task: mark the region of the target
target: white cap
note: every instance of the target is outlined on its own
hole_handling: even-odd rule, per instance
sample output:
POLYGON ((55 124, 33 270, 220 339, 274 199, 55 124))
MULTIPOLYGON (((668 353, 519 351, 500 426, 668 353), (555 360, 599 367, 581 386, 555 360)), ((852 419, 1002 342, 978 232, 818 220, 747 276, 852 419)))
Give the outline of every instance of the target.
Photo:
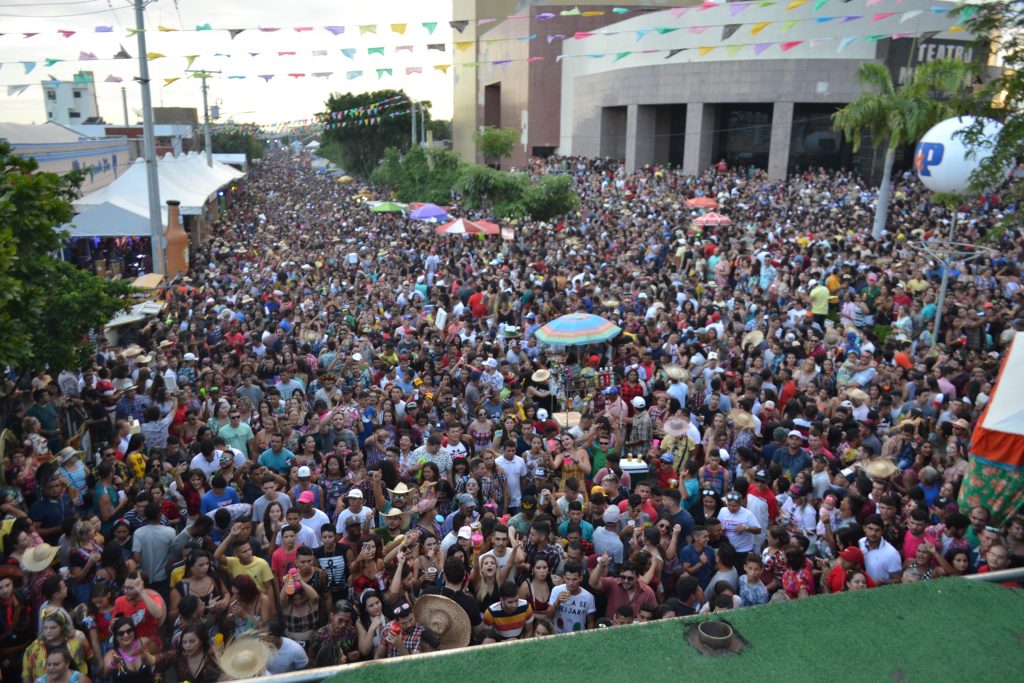
POLYGON ((636 396, 631 400, 631 404, 632 404, 634 408, 641 409, 645 407, 646 403, 644 399, 640 396, 636 396))
POLYGON ((617 524, 620 519, 620 510, 615 506, 609 506, 604 512, 602 516, 603 522, 606 524, 617 524))
POLYGON ((718 353, 713 351, 708 353, 707 359, 710 360, 717 360, 718 358, 718 353))
POLYGON ((364 359, 363 358, 361 354, 357 352, 352 355, 351 358, 353 361, 360 362, 364 359))
POLYGON ((801 440, 805 438, 804 437, 803 433, 798 430, 792 430, 788 432, 787 437, 794 436, 800 438, 801 440))
POLYGON ((311 477, 311 469, 307 466, 302 466, 298 468, 297 476, 300 478, 306 478, 311 477))
POLYGON ((493 358, 488 358, 485 362, 484 360, 484 365, 485 365, 491 368, 497 368, 499 364, 497 360, 493 358))
POLYGON ((544 421, 548 419, 549 415, 548 411, 542 408, 537 411, 536 415, 539 421, 544 421))
POLYGON ((362 492, 358 487, 353 487, 349 492, 345 494, 346 497, 351 498, 356 498, 363 499, 364 496, 362 492))
POLYGON ((184 354, 183 359, 185 361, 197 361, 198 357, 192 352, 188 352, 184 354))

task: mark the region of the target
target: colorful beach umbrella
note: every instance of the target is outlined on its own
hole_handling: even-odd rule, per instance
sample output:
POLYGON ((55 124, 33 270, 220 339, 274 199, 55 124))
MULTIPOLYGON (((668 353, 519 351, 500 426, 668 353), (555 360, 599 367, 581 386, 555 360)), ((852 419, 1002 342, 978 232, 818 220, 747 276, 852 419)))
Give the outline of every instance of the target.
POLYGON ((615 337, 622 332, 621 328, 610 321, 596 315, 584 313, 572 313, 560 317, 540 327, 535 334, 536 338, 543 343, 566 346, 582 345, 605 342, 615 337))
POLYGON ((395 202, 385 201, 376 205, 371 208, 371 212, 384 213, 400 213, 404 212, 406 207, 395 202))
POLYGON ((732 223, 731 219, 727 216, 714 212, 710 212, 700 216, 693 220, 694 225, 706 227, 709 226, 714 226, 731 225, 732 223))
POLYGON ((474 222, 459 218, 436 228, 436 232, 448 234, 481 234, 496 235, 500 233, 500 227, 496 224, 485 221, 478 221, 474 222))
POLYGON ((448 212, 443 208, 431 203, 426 203, 414 208, 411 214, 411 218, 415 220, 426 220, 447 218, 448 212))

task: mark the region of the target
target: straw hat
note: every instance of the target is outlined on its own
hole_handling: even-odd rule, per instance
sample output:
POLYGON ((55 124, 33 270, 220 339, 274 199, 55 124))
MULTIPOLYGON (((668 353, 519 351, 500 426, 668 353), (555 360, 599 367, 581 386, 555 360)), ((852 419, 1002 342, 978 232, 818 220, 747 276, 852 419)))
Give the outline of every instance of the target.
POLYGON ((734 428, 740 430, 751 429, 754 425, 753 416, 745 411, 737 408, 730 411, 728 415, 729 420, 731 420, 734 428))
POLYGON ((747 333, 742 337, 741 344, 741 348, 745 350, 749 347, 758 347, 763 342, 765 337, 764 332, 758 329, 756 329, 747 333))
POLYGON ((246 635, 234 639, 227 645, 217 658, 220 669, 231 679, 245 679, 257 677, 264 673, 266 666, 273 654, 270 646, 263 640, 257 636, 246 635))
POLYGON ((607 299, 602 302, 603 306, 608 309, 613 309, 620 305, 619 301, 615 299, 607 299))
POLYGON ((405 482, 399 482, 394 489, 388 489, 390 493, 397 495, 406 495, 414 490, 405 484, 405 482))
POLYGON ((689 371, 681 366, 677 365, 671 365, 665 368, 665 372, 666 376, 675 381, 685 381, 689 379, 689 371))
POLYGON ((684 419, 680 417, 674 417, 665 421, 663 425, 663 432, 668 436, 675 437, 677 438, 686 435, 688 430, 687 425, 684 419))
POLYGON ((866 402, 869 398, 868 394, 862 390, 857 388, 847 390, 846 394, 850 399, 855 401, 866 402))
POLYGON ((123 353, 124 358, 134 358, 140 356, 144 350, 138 345, 136 344, 132 344, 127 347, 123 353))
POLYGON ((27 572, 41 572, 48 568, 52 563, 58 552, 58 548, 45 543, 43 543, 32 548, 23 554, 20 564, 23 570, 27 572))
POLYGON ((887 458, 875 458, 868 462, 864 469, 867 474, 873 478, 880 479, 886 479, 892 476, 897 470, 897 465, 887 458))
POLYGON ((470 644, 471 626, 469 617, 459 604, 449 598, 439 595, 426 594, 416 600, 413 610, 417 622, 429 627, 438 638, 440 650, 464 647, 470 644))
POLYGON ((540 383, 548 381, 551 375, 550 371, 545 369, 539 369, 532 374, 531 379, 533 382, 540 383))

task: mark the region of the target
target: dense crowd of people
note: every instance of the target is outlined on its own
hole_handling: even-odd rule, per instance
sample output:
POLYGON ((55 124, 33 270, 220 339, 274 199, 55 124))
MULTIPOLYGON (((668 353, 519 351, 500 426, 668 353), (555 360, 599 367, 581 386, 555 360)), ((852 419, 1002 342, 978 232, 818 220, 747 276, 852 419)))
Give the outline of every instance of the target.
MULTIPOLYGON (((773 183, 757 170, 718 165, 696 178, 661 166, 628 173, 614 162, 565 157, 531 161, 529 173, 570 173, 581 201, 578 215, 548 224, 523 220, 512 238, 439 235, 432 225, 372 211, 373 192, 312 171, 308 159, 275 152, 249 173, 242 196, 216 226, 214 242, 193 254, 191 271, 161 294, 166 310, 113 345, 100 339, 93 364, 17 378, 4 435, 0 584, 0 662, 4 680, 27 683, 132 682, 168 676, 197 683, 725 610, 891 584, 992 571, 1024 564, 1024 517, 1012 513, 996 524, 986 504, 959 506, 972 428, 988 400, 1008 343, 1024 326, 1020 236, 1006 232, 992 256, 956 265, 941 329, 934 329, 940 268, 910 244, 945 232, 950 216, 908 175, 896 178, 889 230, 879 241, 869 238, 875 193, 852 172, 813 170, 773 183), (575 310, 599 314, 623 328, 609 344, 558 348, 537 341, 540 326, 575 310), (697 230, 687 199, 716 203, 734 224, 697 230)), ((978 241, 1012 207, 990 194, 961 208, 961 242, 978 241)))

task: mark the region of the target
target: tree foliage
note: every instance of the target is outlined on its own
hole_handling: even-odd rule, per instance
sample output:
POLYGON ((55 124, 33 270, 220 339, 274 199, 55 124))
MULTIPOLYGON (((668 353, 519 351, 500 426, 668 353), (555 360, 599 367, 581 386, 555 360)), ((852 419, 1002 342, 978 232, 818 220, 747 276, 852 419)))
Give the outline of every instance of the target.
POLYGON ((520 131, 513 128, 496 128, 492 126, 486 126, 485 128, 474 133, 474 140, 482 157, 486 160, 497 160, 511 155, 515 145, 520 140, 520 131))
POLYGON ((834 128, 842 132, 855 151, 859 151, 862 133, 867 131, 873 145, 885 145, 887 149, 885 172, 880 186, 872 235, 879 238, 885 224, 891 190, 890 181, 895 151, 905 145, 915 143, 934 125, 945 118, 961 113, 959 101, 954 97, 967 89, 974 66, 954 60, 938 60, 918 66, 910 82, 897 87, 888 68, 879 63, 865 62, 857 69, 856 77, 864 89, 861 95, 833 115, 834 128))
POLYGON ((413 147, 404 156, 394 147, 386 149, 382 162, 370 176, 371 184, 386 187, 395 193, 395 198, 402 202, 429 202, 441 205, 451 203, 451 192, 461 170, 461 162, 455 153, 445 149, 413 147))
POLYGON ((568 176, 543 176, 537 180, 531 180, 526 174, 503 172, 484 166, 466 165, 455 186, 456 191, 461 194, 463 206, 475 210, 487 210, 495 217, 507 219, 530 218, 544 221, 575 211, 580 203, 572 185, 572 179, 568 176))
POLYGON ((244 153, 248 164, 252 164, 253 159, 262 158, 265 150, 265 142, 259 138, 241 131, 219 131, 211 133, 213 153, 244 153))
POLYGON ((3 174, 0 180, 0 365, 24 370, 53 369, 75 366, 88 351, 85 334, 102 324, 125 305, 116 297, 130 290, 130 285, 106 282, 49 255, 60 249, 62 235, 57 228, 73 218, 71 201, 77 196, 83 175, 77 172, 63 176, 38 171, 36 160, 14 156, 8 144, 0 143, 0 166, 3 174))
MULTIPOLYGON (((349 173, 367 178, 381 161, 387 148, 393 147, 401 151, 407 150, 411 144, 410 131, 411 127, 410 98, 403 91, 390 89, 360 94, 331 94, 326 103, 326 113, 340 112, 360 107, 364 107, 397 97, 405 98, 404 103, 382 110, 379 120, 371 125, 351 125, 353 119, 339 119, 350 123, 344 127, 338 126, 325 129, 321 141, 321 155, 337 163, 349 173)), ((427 118, 429 126, 429 103, 423 103, 427 118)), ((355 120, 367 120, 363 117, 355 120)))
MULTIPOLYGON (((957 7, 950 13, 959 17, 964 11, 974 12, 964 23, 975 37, 978 49, 995 52, 1002 60, 1002 67, 995 76, 969 94, 964 110, 974 115, 999 120, 1004 126, 995 145, 994 153, 984 160, 971 180, 974 188, 979 191, 997 186, 1002 179, 1008 165, 1024 160, 1024 36, 1020 31, 1024 25, 1024 4, 1016 0, 995 0, 988 2, 957 7)), ((968 145, 981 139, 983 122, 979 124, 968 130, 965 138, 968 145)), ((1013 194, 1018 199, 1024 190, 1018 183, 1013 194)), ((1014 214, 1014 220, 1020 221, 1020 214, 1014 214)))

